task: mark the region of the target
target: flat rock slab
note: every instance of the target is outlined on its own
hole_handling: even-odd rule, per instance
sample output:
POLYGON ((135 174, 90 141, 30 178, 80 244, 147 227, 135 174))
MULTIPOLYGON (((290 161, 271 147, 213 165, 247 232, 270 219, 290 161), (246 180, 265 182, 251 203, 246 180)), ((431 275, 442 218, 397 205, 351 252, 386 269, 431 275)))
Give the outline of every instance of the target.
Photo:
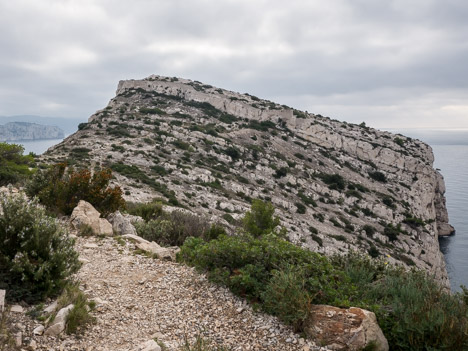
POLYGON ((23 313, 24 311, 23 307, 19 305, 13 305, 10 310, 10 312, 17 313, 23 313))

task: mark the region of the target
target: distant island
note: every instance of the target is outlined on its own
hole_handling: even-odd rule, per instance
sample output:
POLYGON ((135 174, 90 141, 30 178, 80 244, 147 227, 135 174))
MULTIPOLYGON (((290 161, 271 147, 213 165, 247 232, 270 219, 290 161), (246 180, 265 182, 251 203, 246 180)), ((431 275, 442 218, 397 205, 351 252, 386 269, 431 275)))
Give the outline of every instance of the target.
POLYGON ((56 126, 43 125, 34 123, 24 122, 9 122, 4 125, 0 125, 0 141, 18 141, 52 139, 59 139, 64 138, 65 135, 63 130, 56 126))

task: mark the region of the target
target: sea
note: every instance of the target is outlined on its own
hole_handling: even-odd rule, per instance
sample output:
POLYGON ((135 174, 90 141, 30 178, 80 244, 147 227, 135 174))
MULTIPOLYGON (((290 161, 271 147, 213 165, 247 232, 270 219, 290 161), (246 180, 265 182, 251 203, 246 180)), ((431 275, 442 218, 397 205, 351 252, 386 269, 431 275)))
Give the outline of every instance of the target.
MULTIPOLYGON (((445 179, 446 189, 446 198, 450 224, 455 227, 456 233, 449 237, 443 237, 439 239, 440 246, 445 258, 452 291, 461 291, 460 285, 468 286, 468 130, 434 130, 412 129, 389 129, 387 130, 424 141, 432 147, 435 158, 434 167, 440 170, 445 179)), ((62 141, 62 139, 54 139, 52 140, 45 140, 17 142, 25 147, 25 154, 32 152, 39 155, 46 151, 50 147, 62 141)))

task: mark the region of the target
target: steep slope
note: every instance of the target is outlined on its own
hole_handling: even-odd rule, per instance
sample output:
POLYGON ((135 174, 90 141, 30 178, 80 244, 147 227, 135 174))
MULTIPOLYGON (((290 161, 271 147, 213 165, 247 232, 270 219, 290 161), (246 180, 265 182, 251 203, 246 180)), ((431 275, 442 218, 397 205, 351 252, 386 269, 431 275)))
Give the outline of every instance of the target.
POLYGON ((117 93, 106 108, 91 116, 87 125, 60 144, 50 149, 42 158, 47 162, 67 161, 80 164, 111 167, 128 200, 147 201, 159 196, 172 205, 181 206, 232 226, 246 212, 253 197, 272 201, 293 243, 327 254, 355 250, 385 257, 389 261, 422 268, 433 273, 446 285, 447 277, 443 258, 439 250, 438 236, 452 233, 445 206, 443 177, 433 169, 433 155, 429 146, 417 140, 300 111, 246 94, 240 94, 185 79, 151 76, 143 80, 120 81, 117 93))
POLYGON ((28 140, 51 139, 59 139, 64 137, 64 132, 58 127, 25 122, 9 122, 4 125, 0 125, 0 141, 13 141, 28 140))

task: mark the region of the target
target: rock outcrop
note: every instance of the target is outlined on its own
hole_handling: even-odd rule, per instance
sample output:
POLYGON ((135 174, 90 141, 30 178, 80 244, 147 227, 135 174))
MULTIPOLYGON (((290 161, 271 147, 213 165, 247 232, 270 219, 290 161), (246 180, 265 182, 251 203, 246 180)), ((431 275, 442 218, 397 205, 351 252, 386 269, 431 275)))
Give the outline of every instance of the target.
POLYGON ((175 261, 177 253, 181 250, 177 247, 162 247, 155 242, 150 242, 136 235, 129 234, 125 234, 123 237, 130 240, 134 242, 137 247, 141 250, 145 251, 157 256, 157 258, 165 260, 175 261))
POLYGON ((311 307, 311 317, 306 321, 305 332, 307 336, 332 350, 343 351, 360 351, 373 344, 372 350, 379 351, 389 351, 389 345, 378 324, 374 313, 363 309, 352 307, 348 309, 343 309, 331 306, 323 305, 316 305, 311 307))
POLYGON ((74 307, 74 306, 75 305, 71 304, 59 310, 54 319, 52 323, 45 331, 45 335, 54 335, 54 336, 58 335, 64 331, 66 326, 67 317, 70 312, 74 307))
POLYGON ((368 253, 374 257, 385 257, 389 262, 424 269, 433 274, 444 284, 449 284, 444 261, 439 249, 438 236, 450 234, 454 229, 449 225, 445 206, 443 177, 433 168, 433 155, 430 147, 418 140, 336 120, 295 109, 246 94, 236 93, 185 79, 151 76, 145 79, 119 82, 116 96, 107 107, 91 116, 87 125, 41 156, 44 162, 62 161, 79 154, 78 163, 112 168, 118 184, 122 186, 128 201, 149 201, 155 198, 163 198, 171 205, 184 207, 232 228, 250 206, 251 199, 259 198, 273 202, 291 241, 306 248, 326 254, 344 253, 353 250, 368 253))
POLYGON ((137 347, 136 351, 161 351, 161 347, 153 340, 148 340, 137 347))
POLYGON ((31 140, 52 139, 60 139, 64 138, 64 134, 63 130, 58 127, 25 122, 9 122, 4 125, 0 125, 0 141, 27 141, 31 140))
POLYGON ((113 235, 113 231, 112 226, 106 219, 100 217, 100 213, 89 203, 81 199, 78 204, 73 211, 70 218, 71 223, 74 228, 78 230, 82 229, 86 226, 90 228, 95 235, 113 235))
POLYGON ((125 234, 137 235, 137 234, 136 230, 131 221, 128 217, 130 216, 126 215, 123 215, 119 212, 121 211, 115 211, 117 212, 111 214, 107 217, 108 221, 112 224, 113 231, 115 235, 127 235, 125 234))

